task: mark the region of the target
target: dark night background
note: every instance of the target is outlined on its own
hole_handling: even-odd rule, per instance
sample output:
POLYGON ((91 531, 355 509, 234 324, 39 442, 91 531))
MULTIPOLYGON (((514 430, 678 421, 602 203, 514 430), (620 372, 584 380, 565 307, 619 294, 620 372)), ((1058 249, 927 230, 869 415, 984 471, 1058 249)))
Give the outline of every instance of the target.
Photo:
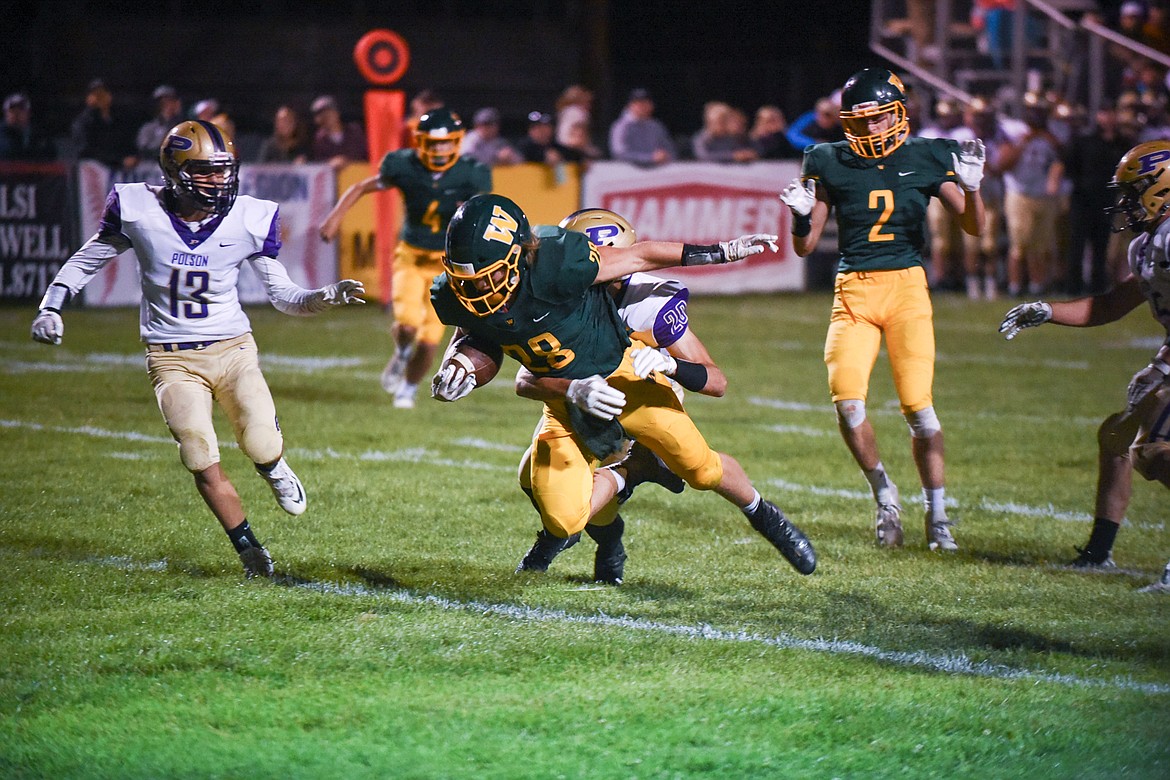
POLYGON ((153 87, 164 82, 177 87, 187 109, 200 98, 217 97, 233 115, 240 133, 267 135, 273 110, 287 100, 304 109, 318 93, 335 93, 347 118, 358 119, 365 85, 350 55, 358 38, 370 28, 387 27, 401 34, 411 44, 411 66, 395 87, 410 95, 424 87, 436 88, 465 117, 483 105, 496 105, 503 112, 506 134, 520 134, 528 110, 549 109, 564 86, 577 81, 595 89, 594 137, 601 142, 632 86, 648 87, 655 97, 658 114, 676 135, 688 135, 699 128, 703 102, 723 99, 751 112, 764 103, 777 103, 791 119, 839 85, 856 69, 882 62, 866 50, 870 2, 693 2, 593 0, 437 0, 408 2, 269 0, 235 3, 164 0, 153 3, 51 0, 35 3, 5 2, 0 18, 7 35, 0 76, 0 93, 27 91, 33 102, 33 122, 60 136, 82 107, 85 86, 94 76, 105 79, 115 94, 115 106, 135 125, 149 117, 153 87))

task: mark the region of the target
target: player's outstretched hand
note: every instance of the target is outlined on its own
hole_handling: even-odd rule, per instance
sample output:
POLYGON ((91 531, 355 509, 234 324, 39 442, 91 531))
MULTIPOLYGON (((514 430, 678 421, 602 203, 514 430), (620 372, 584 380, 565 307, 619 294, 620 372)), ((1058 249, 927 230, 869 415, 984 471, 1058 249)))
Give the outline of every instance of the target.
POLYGON ((1136 373, 1129 384, 1127 390, 1127 404, 1129 410, 1133 410, 1152 392, 1167 380, 1167 375, 1154 362, 1136 373))
POLYGON ((985 147, 981 139, 970 139, 961 142, 959 155, 952 154, 953 166, 961 187, 970 192, 974 192, 978 190, 984 174, 984 168, 986 157, 985 147))
POLYGON ((998 330, 1007 340, 1011 340, 1023 329, 1041 325, 1052 319, 1052 308, 1048 303, 1041 301, 1018 304, 1008 311, 1000 325, 998 330))
POLYGON ((608 385, 601 375, 593 375, 585 378, 572 380, 566 393, 567 400, 587 413, 604 420, 611 420, 620 414, 625 405, 626 397, 623 392, 608 385))
POLYGON ((58 313, 47 308, 39 312, 32 324, 31 335, 34 340, 43 343, 54 345, 59 345, 62 340, 64 328, 62 319, 58 313))
POLYGON ((446 402, 454 402, 468 395, 476 388, 477 382, 475 374, 468 371, 462 366, 455 363, 448 363, 433 377, 431 385, 431 394, 434 399, 446 402))
POLYGON ((649 347, 643 347, 632 352, 632 362, 634 373, 640 378, 647 378, 652 372, 657 371, 667 376, 672 376, 677 370, 677 363, 675 359, 664 351, 649 347))
POLYGON ((313 291, 309 301, 309 306, 313 312, 319 312, 330 306, 335 306, 351 304, 365 304, 364 300, 358 296, 365 294, 363 282, 351 279, 345 279, 313 291))
POLYGON ((720 242, 719 246, 725 258, 724 262, 735 262, 763 252, 766 246, 777 252, 778 248, 776 243, 778 236, 770 234, 748 234, 729 241, 720 242))
POLYGON ((815 182, 811 180, 804 182, 798 176, 780 193, 779 198, 795 215, 802 216, 810 215, 816 200, 815 193, 815 182))

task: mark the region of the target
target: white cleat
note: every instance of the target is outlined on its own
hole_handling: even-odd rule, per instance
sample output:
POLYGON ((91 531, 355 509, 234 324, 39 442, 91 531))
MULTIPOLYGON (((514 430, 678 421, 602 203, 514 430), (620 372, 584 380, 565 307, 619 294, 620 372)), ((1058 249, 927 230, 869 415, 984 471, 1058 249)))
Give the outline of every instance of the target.
POLYGON ((302 514, 306 510, 307 504, 306 495, 302 484, 283 457, 269 470, 265 470, 257 465, 257 473, 268 482, 280 507, 288 514, 295 516, 302 514))
POLYGON ((1170 593, 1170 563, 1168 563, 1160 579, 1157 581, 1140 589, 1139 592, 1152 593, 1170 593))
POLYGON ((933 521, 928 514, 925 522, 928 547, 930 551, 958 551, 958 546, 950 529, 952 523, 945 517, 933 521))
POLYGON ((382 372, 380 380, 382 388, 390 395, 395 395, 405 380, 405 371, 410 357, 409 353, 397 349, 394 354, 382 372))
POLYGON ((394 396, 393 407, 397 409, 414 409, 416 404, 414 394, 400 393, 394 396))

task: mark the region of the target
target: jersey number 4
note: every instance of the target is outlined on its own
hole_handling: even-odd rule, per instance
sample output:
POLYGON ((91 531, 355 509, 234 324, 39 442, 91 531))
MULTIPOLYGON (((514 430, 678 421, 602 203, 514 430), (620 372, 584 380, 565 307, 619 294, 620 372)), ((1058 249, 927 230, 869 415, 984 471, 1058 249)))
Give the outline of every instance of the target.
POLYGON ((198 271, 173 268, 169 281, 170 301, 170 313, 173 318, 199 319, 208 317, 208 301, 204 296, 209 287, 210 275, 208 271, 198 271))
POLYGON ((892 190, 887 189, 883 190, 874 190, 869 192, 868 208, 875 210, 881 209, 881 214, 869 231, 868 238, 870 242, 883 242, 895 240, 895 234, 883 232, 883 229, 894 212, 894 195, 892 190))

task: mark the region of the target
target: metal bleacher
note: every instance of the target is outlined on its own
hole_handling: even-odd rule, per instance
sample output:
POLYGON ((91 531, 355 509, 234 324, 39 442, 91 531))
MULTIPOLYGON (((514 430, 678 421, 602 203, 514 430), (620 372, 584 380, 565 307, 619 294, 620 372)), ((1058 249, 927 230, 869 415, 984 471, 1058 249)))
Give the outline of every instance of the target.
POLYGON ((1136 42, 1105 25, 1095 0, 1018 0, 1010 17, 1012 42, 1001 67, 996 67, 972 22, 972 0, 937 0, 923 4, 912 0, 872 0, 870 50, 889 61, 912 84, 937 96, 947 96, 968 104, 975 96, 996 97, 1002 111, 1019 116, 1026 93, 1041 91, 1058 94, 1063 101, 1087 106, 1090 117, 1106 99, 1106 47, 1114 44, 1169 68, 1170 57, 1136 42))

